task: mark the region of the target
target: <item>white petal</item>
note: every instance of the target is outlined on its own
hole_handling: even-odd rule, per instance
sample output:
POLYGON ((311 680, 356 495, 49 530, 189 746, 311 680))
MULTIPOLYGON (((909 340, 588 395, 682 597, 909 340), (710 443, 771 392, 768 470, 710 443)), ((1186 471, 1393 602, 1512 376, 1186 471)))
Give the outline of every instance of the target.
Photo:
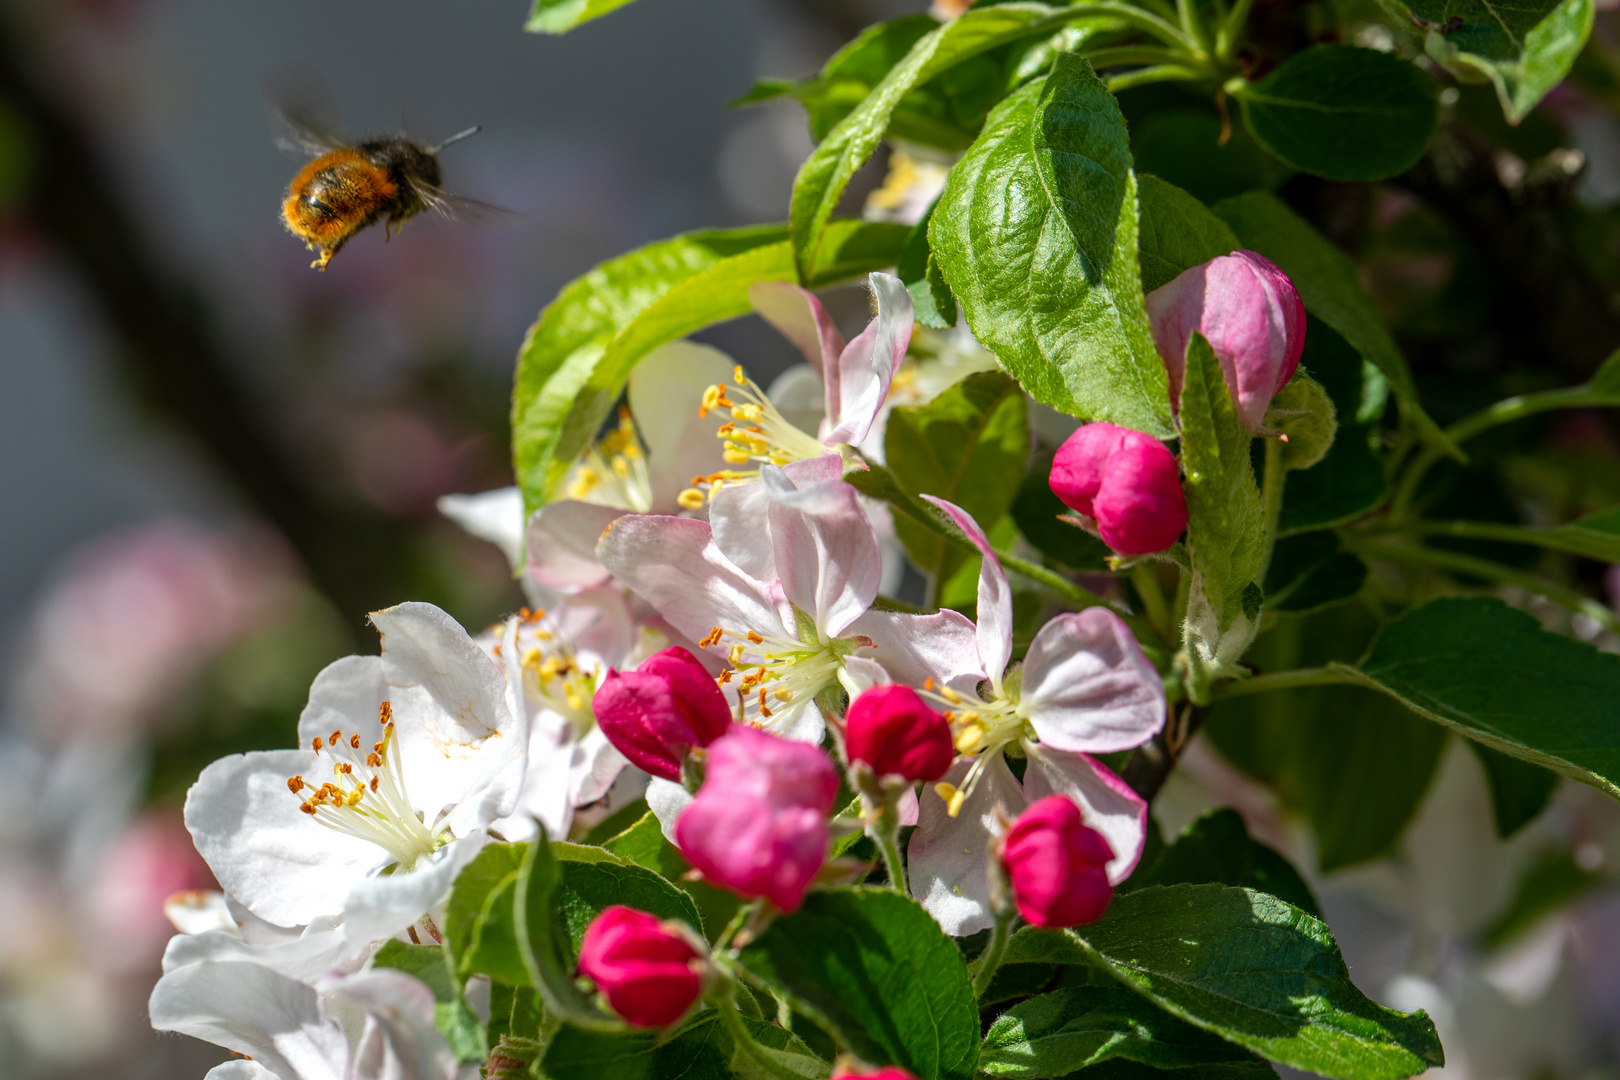
POLYGON ((341 1026, 323 1015, 316 989, 257 964, 238 962, 191 964, 164 975, 155 986, 148 1005, 153 1028, 183 1033, 249 1056, 283 1080, 345 1080, 349 1046, 341 1026))
MULTIPOLYGON (((966 936, 991 927, 993 920, 989 902, 988 847, 999 831, 995 810, 999 804, 1009 818, 1015 818, 1028 805, 1000 750, 996 750, 956 818, 949 817, 944 800, 929 787, 920 798, 919 824, 908 845, 908 875, 910 891, 950 936, 966 936)), ((956 763, 945 779, 960 786, 973 762, 964 761, 956 763)))
POLYGON ((328 918, 308 929, 302 937, 287 942, 258 946, 247 944, 239 935, 217 930, 195 935, 178 935, 169 942, 163 957, 163 969, 166 973, 194 963, 242 962, 258 964, 298 981, 311 984, 334 973, 348 974, 359 970, 370 958, 370 943, 353 943, 335 919, 328 918))
POLYGON ((869 280, 878 308, 878 315, 861 334, 844 349, 838 360, 838 399, 835 406, 830 393, 828 416, 831 426, 821 440, 831 445, 841 443, 858 444, 866 437, 888 395, 893 377, 906 353, 914 325, 914 312, 910 294, 897 277, 883 273, 871 273, 869 280))
MULTIPOLYGON (((613 524, 598 546, 599 557, 617 578, 653 605, 673 627, 694 640, 701 640, 717 625, 742 634, 751 629, 776 635, 782 634, 782 620, 766 586, 744 573, 724 557, 713 543, 707 522, 668 516, 646 515, 623 517, 613 524)), ((728 646, 717 646, 722 656, 728 646)))
POLYGON ((586 806, 603 798, 621 772, 629 763, 627 758, 610 743, 600 728, 594 728, 575 744, 569 784, 571 804, 576 807, 586 806))
POLYGON ((277 1076, 256 1061, 245 1059, 234 1059, 216 1066, 206 1074, 204 1080, 278 1080, 277 1076))
POLYGON ((715 545, 726 558, 749 576, 760 581, 768 581, 776 576, 774 553, 768 515, 771 500, 770 491, 763 483, 747 483, 726 486, 710 500, 709 520, 715 545))
POLYGON ((858 655, 881 663, 896 682, 920 687, 931 677, 940 685, 971 692, 983 676, 972 623, 957 611, 945 609, 927 616, 871 609, 854 622, 845 630, 848 636, 865 636, 875 642, 872 648, 862 648, 858 655))
POLYGON ((224 893, 217 891, 190 891, 171 895, 164 901, 164 914, 180 934, 198 934, 210 931, 225 931, 240 938, 241 934, 224 893))
POLYGON ((363 943, 384 939, 402 931, 447 897, 456 876, 491 839, 486 833, 478 832, 445 845, 431 856, 419 861, 414 869, 370 878, 356 885, 350 892, 344 905, 344 929, 352 942, 363 943))
POLYGON ((823 641, 839 636, 874 601, 883 570, 875 534, 859 504, 854 487, 840 480, 819 482, 798 487, 781 470, 767 466, 761 470, 761 480, 772 496, 769 517, 776 568, 788 601, 811 616, 823 641))
POLYGON ((524 537, 522 495, 517 487, 511 486, 474 495, 454 494, 442 496, 437 503, 438 510, 472 535, 497 545, 513 567, 521 562, 524 537))
POLYGON ((557 634, 572 645, 576 663, 585 671, 603 673, 605 668, 622 666, 636 642, 637 626, 622 589, 614 585, 585 591, 567 599, 549 609, 549 624, 557 634))
POLYGON ((525 840, 534 835, 536 819, 544 824, 552 837, 565 837, 571 824, 573 806, 570 796, 570 779, 575 749, 569 724, 569 737, 561 738, 545 723, 536 722, 532 726, 527 770, 516 809, 511 816, 500 818, 490 828, 510 841, 525 840))
POLYGON ((332 662, 319 672, 311 686, 307 703, 300 715, 298 725, 298 743, 301 748, 310 747, 314 738, 329 735, 335 731, 360 734, 363 745, 369 745, 380 739, 379 707, 389 696, 381 658, 374 656, 348 656, 332 662))
POLYGON ((648 806, 658 820, 664 836, 673 844, 675 825, 682 812, 694 801, 694 797, 681 784, 655 777, 650 780, 646 794, 648 806))
POLYGON ((339 913, 350 890, 390 859, 380 846, 330 830, 299 809, 300 798, 288 791, 287 779, 296 775, 316 776, 329 766, 311 750, 261 751, 221 758, 207 766, 188 793, 183 815, 198 849, 223 888, 261 918, 282 926, 301 926, 321 916, 339 913))
POLYGON ((327 1009, 346 1018, 357 1013, 362 1020, 361 1032, 352 1051, 351 1080, 450 1080, 456 1073, 456 1060, 444 1039, 434 1027, 435 1000, 432 991, 420 981, 396 970, 380 969, 345 979, 331 987, 327 1009))
POLYGON ((1109 769, 1088 755, 1060 751, 1025 742, 1029 763, 1024 779, 1025 793, 1031 803, 1051 794, 1061 794, 1071 799, 1081 808, 1085 824, 1101 833, 1115 854, 1107 868, 1110 883, 1117 884, 1130 876, 1141 857, 1145 841, 1148 804, 1109 769))
POLYGON ((859 656, 851 656, 846 658, 839 671, 839 680, 852 700, 871 687, 889 684, 893 681, 889 672, 880 664, 873 660, 859 656))
POLYGON ((826 734, 826 723, 819 706, 812 700, 793 703, 798 707, 775 712, 775 716, 764 723, 764 729, 787 740, 820 745, 826 734))
POLYGON ((1084 753, 1108 753, 1136 747, 1152 738, 1165 725, 1166 707, 1163 680, 1142 651, 1128 627, 1113 613, 1099 606, 1055 617, 1038 632, 1025 656, 1020 703, 1044 746, 1084 753))
POLYGON ((825 415, 824 385, 818 368, 807 364, 797 364, 790 367, 773 381, 767 391, 767 396, 785 420, 807 433, 818 432, 825 415))
POLYGON ((448 808, 452 810, 446 821, 457 835, 466 834, 511 811, 522 775, 517 763, 526 752, 527 716, 514 717, 506 702, 507 678, 501 667, 484 652, 455 620, 434 605, 412 602, 371 614, 383 638, 383 668, 390 690, 408 796, 430 825, 448 808))
POLYGON ((788 282, 756 282, 748 288, 749 300, 756 311, 799 349, 818 374, 824 374, 845 348, 843 337, 820 303, 812 293, 788 282))
POLYGON ((981 552, 981 567, 978 580, 976 616, 976 641, 984 671, 996 691, 1000 694, 1002 677, 1011 654, 1013 638, 1013 607, 1010 587, 997 555, 980 526, 970 514, 948 501, 924 494, 924 499, 943 510, 981 552))
POLYGON ((571 593, 603 584, 611 577, 596 559, 595 547, 602 533, 612 521, 629 511, 575 500, 562 500, 542 506, 530 520, 527 532, 527 560, 525 569, 529 578, 546 588, 571 593))
POLYGON ((729 382, 735 365, 729 356, 710 346, 682 340, 665 344, 645 356, 632 371, 628 384, 628 401, 636 427, 647 450, 654 513, 676 513, 680 509, 676 499, 696 475, 707 475, 724 467, 723 446, 716 433, 727 417, 717 410, 703 419, 698 416, 704 390, 711 384, 729 382))

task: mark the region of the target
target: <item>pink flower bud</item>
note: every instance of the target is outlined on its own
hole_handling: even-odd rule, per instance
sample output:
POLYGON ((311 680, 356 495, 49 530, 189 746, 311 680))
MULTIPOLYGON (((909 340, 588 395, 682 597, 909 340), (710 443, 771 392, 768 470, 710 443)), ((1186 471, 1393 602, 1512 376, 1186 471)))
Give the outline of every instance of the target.
POLYGON ((1274 264, 1256 252, 1241 250, 1187 270, 1145 298, 1156 346, 1167 364, 1171 402, 1178 408, 1185 371, 1186 348, 1195 330, 1210 342, 1243 423, 1252 433, 1260 430, 1271 399, 1289 380, 1299 364, 1305 336, 1306 318, 1303 303, 1289 278, 1274 264))
POLYGON ((699 953, 684 936, 665 927, 655 915, 618 904, 600 912, 588 927, 580 944, 578 971, 596 982, 613 1010, 634 1027, 663 1027, 680 1018, 701 995, 701 980, 697 964, 699 953))
POLYGON ((676 822, 675 841, 682 854, 709 881, 747 898, 763 896, 783 912, 795 911, 826 858, 828 840, 827 821, 838 793, 838 776, 828 756, 816 746, 783 739, 740 724, 709 746, 705 779, 696 797, 676 822))
POLYGON ((1021 915, 1032 925, 1045 928, 1069 927, 1096 921, 1107 909, 1112 893, 1105 868, 1114 855, 1104 836, 1084 824, 1077 804, 1062 795, 1050 795, 1033 803, 1022 813, 1004 838, 1003 861, 1012 883, 1015 903, 1021 915))
POLYGON ((867 1071, 842 1063, 834 1069, 830 1080, 918 1080, 913 1074, 898 1066, 886 1066, 867 1071))
POLYGON ((891 684, 871 687, 860 695, 849 708, 846 720, 845 747, 849 762, 865 762, 880 776, 897 775, 909 781, 936 781, 943 777, 952 763, 955 753, 949 725, 943 716, 927 706, 913 689, 903 685, 891 684))
POLYGON ((727 700, 704 666, 686 648, 672 647, 650 656, 632 672, 609 671, 594 698, 593 707, 599 725, 609 741, 634 764, 654 776, 678 782, 684 757, 692 746, 706 746, 729 730, 732 720, 727 700))
POLYGON ((1094 521, 1103 540, 1118 553, 1133 557, 1163 550, 1173 544, 1187 525, 1186 503, 1175 458, 1161 442, 1144 433, 1103 422, 1083 426, 1067 439, 1055 456, 1049 480, 1051 490, 1068 506, 1094 521))

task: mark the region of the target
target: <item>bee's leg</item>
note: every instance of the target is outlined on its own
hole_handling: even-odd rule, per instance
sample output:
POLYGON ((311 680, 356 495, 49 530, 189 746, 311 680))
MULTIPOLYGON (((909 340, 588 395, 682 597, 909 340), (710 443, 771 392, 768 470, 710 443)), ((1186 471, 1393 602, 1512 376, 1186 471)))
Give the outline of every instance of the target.
POLYGON ((328 247, 322 246, 320 249, 320 257, 311 263, 311 267, 324 272, 337 250, 335 247, 328 247))

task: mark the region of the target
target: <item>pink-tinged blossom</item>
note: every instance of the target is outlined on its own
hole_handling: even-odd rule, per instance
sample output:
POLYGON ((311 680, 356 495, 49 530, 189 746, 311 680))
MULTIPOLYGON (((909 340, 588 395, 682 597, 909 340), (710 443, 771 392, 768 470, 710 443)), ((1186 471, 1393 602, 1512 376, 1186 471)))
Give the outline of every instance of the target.
POLYGON ((956 747, 964 754, 933 793, 925 793, 908 851, 910 889, 949 934, 961 937, 992 925, 988 860, 992 842, 999 836, 999 815, 1016 816, 1031 802, 1053 794, 1062 794, 1080 807, 1085 823, 1103 835, 1114 855, 1105 868, 1109 882, 1123 881, 1139 861, 1145 838, 1147 804, 1093 755, 1130 749, 1151 739, 1164 725, 1166 704, 1162 681, 1119 616, 1101 606, 1057 616, 1038 631, 1021 665, 1009 667, 1013 631, 1011 590, 994 550, 972 516, 946 501, 924 496, 948 514, 981 551, 976 636, 982 676, 990 683, 984 700, 966 697, 948 687, 941 694, 956 728, 956 747), (1013 776, 1003 752, 1016 745, 1028 762, 1022 784, 1013 776))
POLYGON ((686 1013, 701 995, 700 955, 686 936, 665 926, 654 914, 616 904, 601 911, 589 925, 580 943, 578 972, 594 981, 616 1014, 636 1027, 654 1028, 670 1025, 686 1013))
POLYGON ((1293 377, 1302 353, 1306 329, 1305 307, 1290 279, 1272 262, 1253 251, 1240 250, 1187 270, 1145 298, 1156 345, 1168 368, 1171 402, 1179 407, 1187 346, 1194 333, 1201 333, 1211 344, 1243 423, 1252 432, 1259 432, 1272 397, 1293 377))
POLYGON ((1176 459, 1160 441, 1142 432, 1099 421, 1079 428, 1066 440, 1055 455, 1049 479, 1050 487, 1063 503, 1094 523, 1098 534, 1114 551, 1127 556, 1143 555, 1163 550, 1174 544, 1186 526, 1188 515, 1176 459))
POLYGON ((675 824, 675 843, 684 856, 709 881, 747 898, 765 897, 781 911, 794 912, 826 859, 828 840, 827 820, 837 796, 838 776, 831 760, 817 747, 787 740, 747 726, 738 726, 708 748, 706 777, 700 791, 675 824))
POLYGON ((879 776, 899 776, 909 781, 936 781, 944 776, 955 756, 949 724, 910 687, 896 684, 870 687, 852 702, 845 720, 845 751, 850 762, 864 762, 879 776))
POLYGON ((1079 806, 1062 795, 1050 795, 1030 805, 1009 829, 1003 846, 1003 861, 1013 888, 1015 904, 1023 918, 1035 927, 1062 928, 1093 922, 1101 917, 1111 900, 1112 890, 1106 868, 1115 856, 1104 836, 1085 825, 1079 806))
POLYGON ((731 707, 707 669, 687 650, 678 646, 659 651, 630 672, 609 671, 596 693, 593 705, 597 721, 608 740, 634 764, 651 775, 678 782, 688 750, 708 745, 732 727, 731 707))

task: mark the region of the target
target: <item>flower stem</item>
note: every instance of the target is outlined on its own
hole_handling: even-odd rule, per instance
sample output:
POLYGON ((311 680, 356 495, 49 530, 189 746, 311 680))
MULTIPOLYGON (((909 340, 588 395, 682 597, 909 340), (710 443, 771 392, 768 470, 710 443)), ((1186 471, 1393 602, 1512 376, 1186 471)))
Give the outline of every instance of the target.
POLYGON ((1170 609, 1152 566, 1144 562, 1131 568, 1131 579, 1141 600, 1146 617, 1166 643, 1173 641, 1174 631, 1170 609))
POLYGON ((1264 472, 1262 492, 1264 523, 1263 554, 1257 576, 1258 581, 1264 581, 1274 549, 1280 524, 1287 471, 1283 463, 1283 451, 1285 447, 1280 439, 1267 437, 1264 441, 1264 472))
POLYGON ((982 997, 988 989, 1005 953, 1010 935, 1010 929, 1016 913, 1015 909, 1008 903, 1005 908, 996 912, 991 939, 979 960, 978 969, 974 976, 972 987, 976 998, 982 997))
POLYGON ((1213 690, 1213 696, 1217 701, 1267 692, 1356 682, 1341 670, 1330 667, 1315 667, 1263 674, 1245 680, 1227 681, 1220 684, 1213 690))
POLYGON ((879 809, 876 818, 867 828, 867 832, 879 849, 888 874, 890 887, 903 895, 909 895, 905 877, 904 867, 898 842, 899 824, 898 808, 892 804, 883 804, 879 809))
POLYGON ((735 1001, 736 983, 728 981, 724 996, 715 1002, 716 1010, 722 1022, 738 1048, 767 1073, 783 1080, 804 1080, 803 1076, 789 1068, 755 1040, 740 1015, 735 1001))

